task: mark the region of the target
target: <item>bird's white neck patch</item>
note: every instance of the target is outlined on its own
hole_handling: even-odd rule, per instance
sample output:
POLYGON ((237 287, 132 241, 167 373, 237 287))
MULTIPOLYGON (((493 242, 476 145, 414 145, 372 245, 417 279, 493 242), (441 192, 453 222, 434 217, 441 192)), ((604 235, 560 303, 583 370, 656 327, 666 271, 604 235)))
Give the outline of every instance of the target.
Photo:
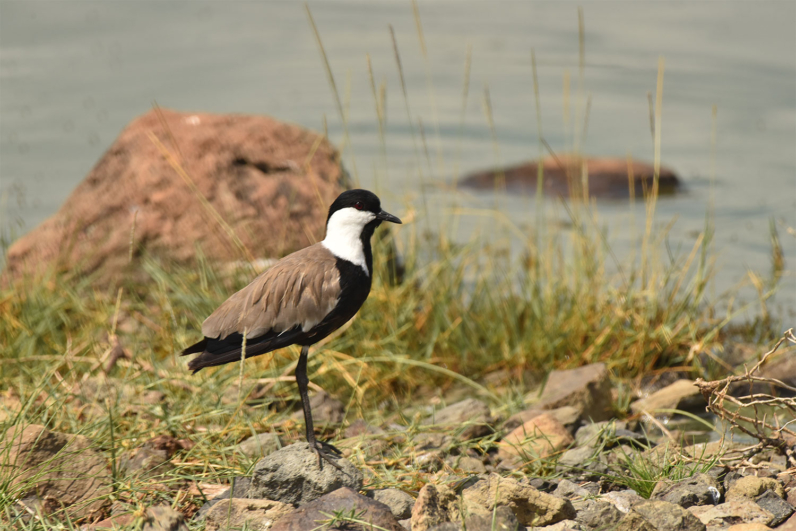
POLYGON ((336 257, 350 262, 363 268, 366 274, 370 275, 366 262, 361 235, 364 227, 376 217, 374 213, 367 211, 361 211, 351 207, 347 207, 336 211, 330 218, 327 224, 326 238, 320 243, 336 257))

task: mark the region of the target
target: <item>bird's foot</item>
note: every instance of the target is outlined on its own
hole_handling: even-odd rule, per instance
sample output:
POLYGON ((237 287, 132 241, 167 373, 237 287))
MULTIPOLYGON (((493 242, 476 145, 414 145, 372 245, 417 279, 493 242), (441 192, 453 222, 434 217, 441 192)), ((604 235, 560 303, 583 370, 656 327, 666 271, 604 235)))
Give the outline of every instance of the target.
POLYGON ((343 471, 341 467, 334 461, 342 457, 342 452, 332 445, 324 442, 312 440, 314 441, 309 441, 311 448, 314 450, 318 457, 318 464, 319 468, 322 468, 322 460, 324 460, 339 470, 343 471))

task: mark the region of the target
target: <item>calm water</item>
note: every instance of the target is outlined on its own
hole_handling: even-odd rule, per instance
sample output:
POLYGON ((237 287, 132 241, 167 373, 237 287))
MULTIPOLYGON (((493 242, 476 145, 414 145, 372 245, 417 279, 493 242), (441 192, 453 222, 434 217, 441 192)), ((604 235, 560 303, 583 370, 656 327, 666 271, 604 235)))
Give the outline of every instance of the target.
MULTIPOLYGON (((665 56, 662 131, 662 162, 682 174, 689 193, 660 203, 657 216, 661 224, 677 218, 669 236, 672 249, 687 253, 703 226, 710 188, 711 108, 717 105, 716 184, 716 248, 719 254, 718 294, 743 278, 748 269, 770 272, 769 219, 775 219, 789 271, 777 304, 796 308, 796 89, 796 2, 584 2, 586 61, 584 89, 578 98, 578 4, 562 2, 420 2, 433 91, 429 86, 410 1, 314 2, 310 4, 347 111, 351 141, 343 160, 363 186, 378 187, 388 202, 415 201, 425 189, 433 227, 452 204, 491 208, 497 200, 515 222, 525 227, 534 220, 533 203, 526 198, 450 194, 433 183, 450 181, 455 174, 535 157, 539 153, 530 61, 532 47, 537 56, 544 136, 556 151, 571 148, 574 117, 582 121, 587 94, 592 100, 583 152, 652 160, 647 92, 655 92, 658 56, 665 56), (381 157, 376 115, 365 55, 370 54, 377 85, 385 82, 387 98, 387 166, 381 157), (405 73, 412 119, 407 119, 388 26, 394 26, 405 73), (464 123, 461 119, 465 55, 472 44, 471 82, 464 123), (483 109, 487 84, 499 145, 496 154, 483 109), (571 75, 572 99, 569 123, 565 123, 563 81, 566 71, 571 75), (420 144, 420 120, 428 149, 428 160, 420 144)), ((268 114, 318 130, 327 122, 331 139, 340 146, 344 132, 302 2, 100 2, 31 0, 23 2, 0 1, 0 180, 3 226, 28 230, 54 212, 130 120, 149 109, 153 100, 174 109, 268 114)), ((598 207, 617 254, 624 257, 633 243, 627 228, 631 212, 627 202, 599 202, 598 207)), ((464 218, 461 236, 484 227, 483 217, 464 218)))

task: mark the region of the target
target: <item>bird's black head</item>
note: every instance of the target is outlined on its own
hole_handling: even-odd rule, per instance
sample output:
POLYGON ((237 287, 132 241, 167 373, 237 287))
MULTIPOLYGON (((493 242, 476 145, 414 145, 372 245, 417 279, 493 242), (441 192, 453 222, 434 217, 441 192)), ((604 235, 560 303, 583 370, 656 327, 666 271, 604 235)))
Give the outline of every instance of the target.
POLYGON ((381 209, 379 198, 370 191, 362 189, 354 189, 343 192, 339 195, 329 208, 327 219, 327 225, 333 214, 344 209, 352 209, 351 214, 359 218, 366 219, 370 222, 375 221, 376 226, 383 221, 387 221, 400 224, 400 219, 388 213, 381 209), (356 216, 356 212, 361 212, 362 215, 356 216))

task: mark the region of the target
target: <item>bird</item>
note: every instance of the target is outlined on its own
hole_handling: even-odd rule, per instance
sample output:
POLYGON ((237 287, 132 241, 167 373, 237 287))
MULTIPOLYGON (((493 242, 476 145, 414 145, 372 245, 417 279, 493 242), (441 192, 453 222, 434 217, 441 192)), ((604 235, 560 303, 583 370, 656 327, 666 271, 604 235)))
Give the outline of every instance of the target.
POLYGON ((380 199, 372 192, 362 189, 343 191, 330 206, 327 217, 325 239, 285 256, 220 305, 202 324, 203 339, 183 350, 182 355, 199 354, 188 362, 188 367, 194 374, 203 368, 221 365, 260 355, 292 345, 301 346, 295 374, 304 415, 306 439, 318 456, 319 467, 322 458, 337 466, 332 459, 340 456, 340 451, 330 444, 316 440, 308 394, 307 358, 310 346, 323 339, 349 321, 361 307, 369 295, 373 277, 371 238, 376 228, 383 222, 402 224, 400 219, 382 209, 380 199))

